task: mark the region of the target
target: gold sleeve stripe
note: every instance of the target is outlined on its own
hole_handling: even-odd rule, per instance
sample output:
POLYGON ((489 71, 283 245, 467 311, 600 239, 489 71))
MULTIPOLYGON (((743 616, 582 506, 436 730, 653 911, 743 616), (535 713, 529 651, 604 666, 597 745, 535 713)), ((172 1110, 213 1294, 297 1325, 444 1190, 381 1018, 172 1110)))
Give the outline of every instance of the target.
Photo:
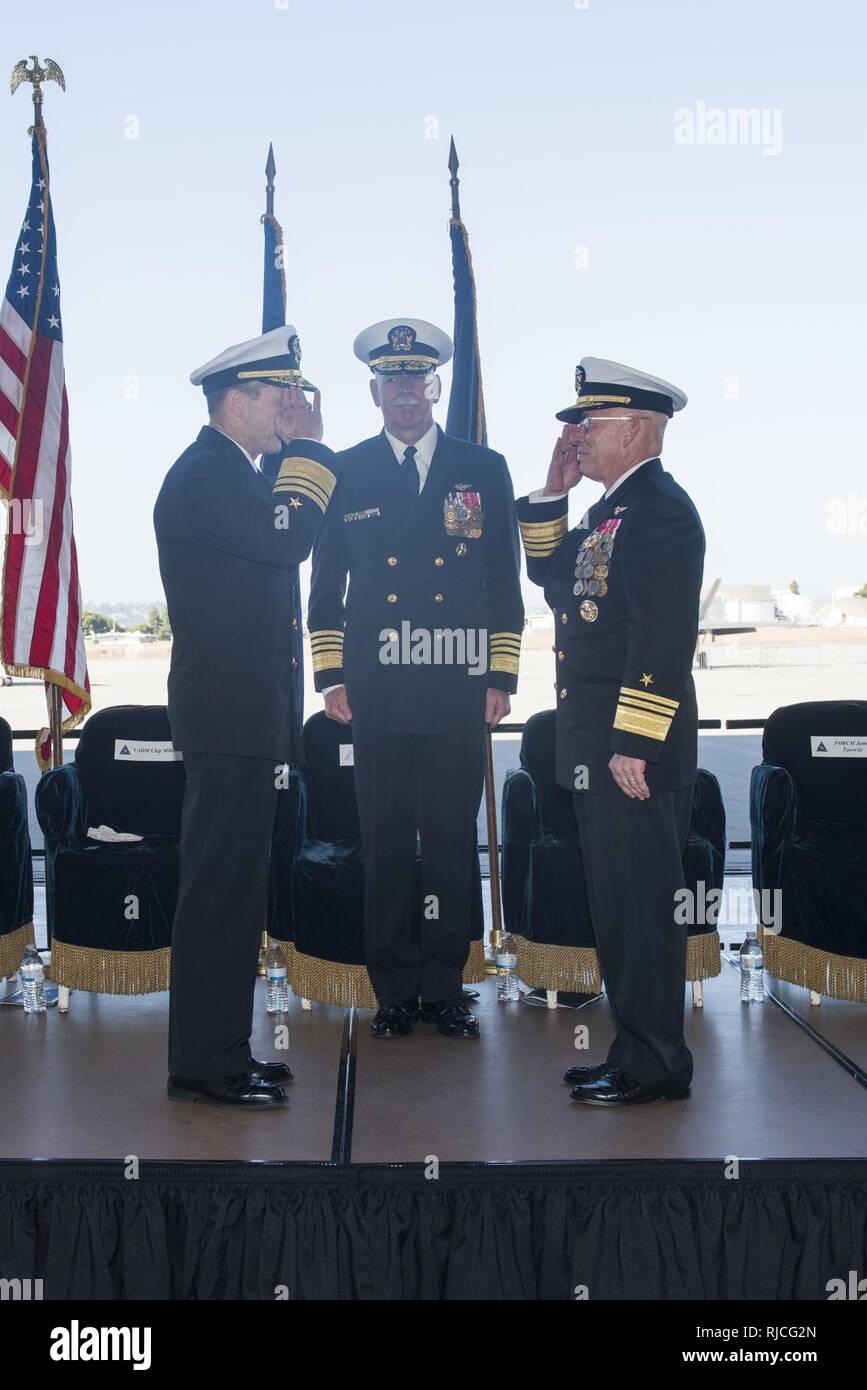
POLYGON ((620 687, 621 694, 627 695, 648 702, 653 702, 659 705, 675 710, 679 707, 679 702, 651 692, 643 690, 638 690, 627 687, 620 687))
POLYGON ((294 477, 288 475, 275 481, 272 491, 276 493, 289 492, 302 492, 318 502, 324 508, 328 504, 329 496, 318 485, 303 477, 294 477))
POLYGON ((664 742, 671 724, 670 720, 658 715, 647 712, 640 712, 618 704, 613 728, 664 742))
POLYGON ((297 483, 293 485, 275 485, 272 491, 274 496, 291 493, 295 497, 303 496, 314 503, 324 514, 328 502, 310 488, 306 483, 297 483))
POLYGON ((564 515, 556 520, 537 523, 531 522, 519 522, 519 527, 524 545, 558 544, 568 532, 568 514, 564 515))
POLYGON ((510 656, 502 653, 493 656, 490 665, 490 671, 498 671, 517 676, 519 673, 519 658, 516 656, 510 656))
POLYGON ((535 537, 546 537, 563 534, 567 527, 568 515, 565 513, 559 517, 539 522, 523 521, 519 522, 519 528, 524 536, 535 537))
POLYGON ((675 712, 667 708, 637 701, 631 698, 627 697, 621 695, 618 703, 620 707, 635 709, 639 711, 657 715, 671 722, 675 712))
POLYGON ((329 636, 338 636, 342 638, 344 634, 344 629, 317 629, 310 632, 311 640, 315 640, 321 638, 329 636))
POLYGON ((342 660, 330 653, 320 655, 318 654, 313 654, 312 663, 314 672, 320 672, 324 670, 339 669, 342 667, 342 660))
POLYGON ((322 493, 327 501, 331 497, 336 481, 336 476, 331 470, 316 461, 303 457, 287 457, 282 461, 276 482, 282 483, 284 479, 303 479, 322 493))
POLYGON ((490 635, 491 644, 509 646, 520 648, 522 639, 520 634, 508 633, 494 633, 490 635))

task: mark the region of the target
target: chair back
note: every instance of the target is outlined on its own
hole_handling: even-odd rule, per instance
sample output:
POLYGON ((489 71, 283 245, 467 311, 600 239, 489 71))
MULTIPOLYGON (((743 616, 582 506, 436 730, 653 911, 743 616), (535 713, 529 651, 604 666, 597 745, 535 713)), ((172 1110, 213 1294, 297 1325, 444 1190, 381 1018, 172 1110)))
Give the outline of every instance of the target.
POLYGON ((0 773, 13 770, 13 756, 12 735, 11 726, 0 716, 0 773))
POLYGON ((81 781, 88 826, 107 825, 118 831, 127 831, 142 835, 179 835, 185 779, 182 757, 173 748, 166 707, 161 705, 125 705, 112 707, 91 715, 85 722, 75 753, 75 761, 81 781))
POLYGON ((867 825, 867 700, 805 702, 777 708, 766 722, 763 738, 763 762, 783 767, 790 773, 796 788, 799 815, 831 825, 867 825))
POLYGON ((306 721, 302 733, 305 764, 304 771, 308 794, 313 837, 319 840, 332 843, 361 839, 355 794, 352 755, 353 747, 351 726, 339 724, 320 711, 306 721))
POLYGON ((549 710, 534 714, 525 723, 521 741, 520 762, 532 779, 537 793, 542 829, 545 834, 569 831, 576 834, 576 823, 571 794, 555 782, 555 711, 549 710))

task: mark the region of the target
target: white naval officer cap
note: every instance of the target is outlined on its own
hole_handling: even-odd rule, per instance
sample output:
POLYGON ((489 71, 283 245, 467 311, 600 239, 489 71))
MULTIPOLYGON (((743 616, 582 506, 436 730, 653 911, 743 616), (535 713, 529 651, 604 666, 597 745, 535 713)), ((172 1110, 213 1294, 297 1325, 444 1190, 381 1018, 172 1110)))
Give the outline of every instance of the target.
POLYGON ((575 387, 578 394, 574 405, 557 412, 556 419, 576 424, 588 412, 615 407, 659 412, 669 417, 687 405, 687 396, 681 389, 662 379, 614 361, 585 356, 575 370, 575 387))
POLYGON ((445 332, 427 321, 410 318, 391 318, 377 323, 359 333, 354 342, 354 354, 375 373, 414 372, 434 372, 451 358, 453 351, 452 339, 445 332))
POLYGON ((190 380, 193 385, 201 385, 206 395, 229 386, 242 384, 248 381, 259 380, 283 386, 298 386, 304 389, 315 389, 303 376, 300 369, 301 349, 298 335, 294 325, 284 325, 250 340, 231 346, 191 373, 190 380))

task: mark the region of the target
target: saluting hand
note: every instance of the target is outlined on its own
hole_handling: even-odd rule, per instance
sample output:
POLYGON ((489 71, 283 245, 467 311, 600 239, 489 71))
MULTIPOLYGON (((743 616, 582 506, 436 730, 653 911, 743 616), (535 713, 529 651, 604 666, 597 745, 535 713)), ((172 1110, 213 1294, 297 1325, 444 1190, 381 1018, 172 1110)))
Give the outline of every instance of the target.
POLYGON ((301 387, 292 387, 287 390, 285 403, 277 419, 276 425, 277 431, 285 443, 298 438, 310 438, 321 441, 324 430, 321 412, 321 393, 315 389, 312 406, 307 400, 301 387))
POLYGON ((580 433, 575 425, 566 423, 555 445, 546 481, 545 492, 553 494, 561 494, 568 491, 575 486, 582 476, 577 450, 580 438, 580 433))

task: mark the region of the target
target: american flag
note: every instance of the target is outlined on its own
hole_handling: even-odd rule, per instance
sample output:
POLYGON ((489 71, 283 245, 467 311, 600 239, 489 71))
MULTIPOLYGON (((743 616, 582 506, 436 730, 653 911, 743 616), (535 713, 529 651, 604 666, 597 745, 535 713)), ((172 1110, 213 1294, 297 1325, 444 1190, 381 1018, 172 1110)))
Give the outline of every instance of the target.
MULTIPOLYGON (((0 496, 8 503, 0 622, 3 665, 13 675, 44 677, 46 687, 59 686, 65 711, 64 733, 82 720, 92 706, 81 622, 81 600, 70 491, 70 450, 55 231, 49 191, 49 177, 44 126, 39 122, 32 131, 32 188, 0 314, 0 496)), ((42 767, 49 765, 51 750, 48 729, 39 730, 37 756, 42 767)))

